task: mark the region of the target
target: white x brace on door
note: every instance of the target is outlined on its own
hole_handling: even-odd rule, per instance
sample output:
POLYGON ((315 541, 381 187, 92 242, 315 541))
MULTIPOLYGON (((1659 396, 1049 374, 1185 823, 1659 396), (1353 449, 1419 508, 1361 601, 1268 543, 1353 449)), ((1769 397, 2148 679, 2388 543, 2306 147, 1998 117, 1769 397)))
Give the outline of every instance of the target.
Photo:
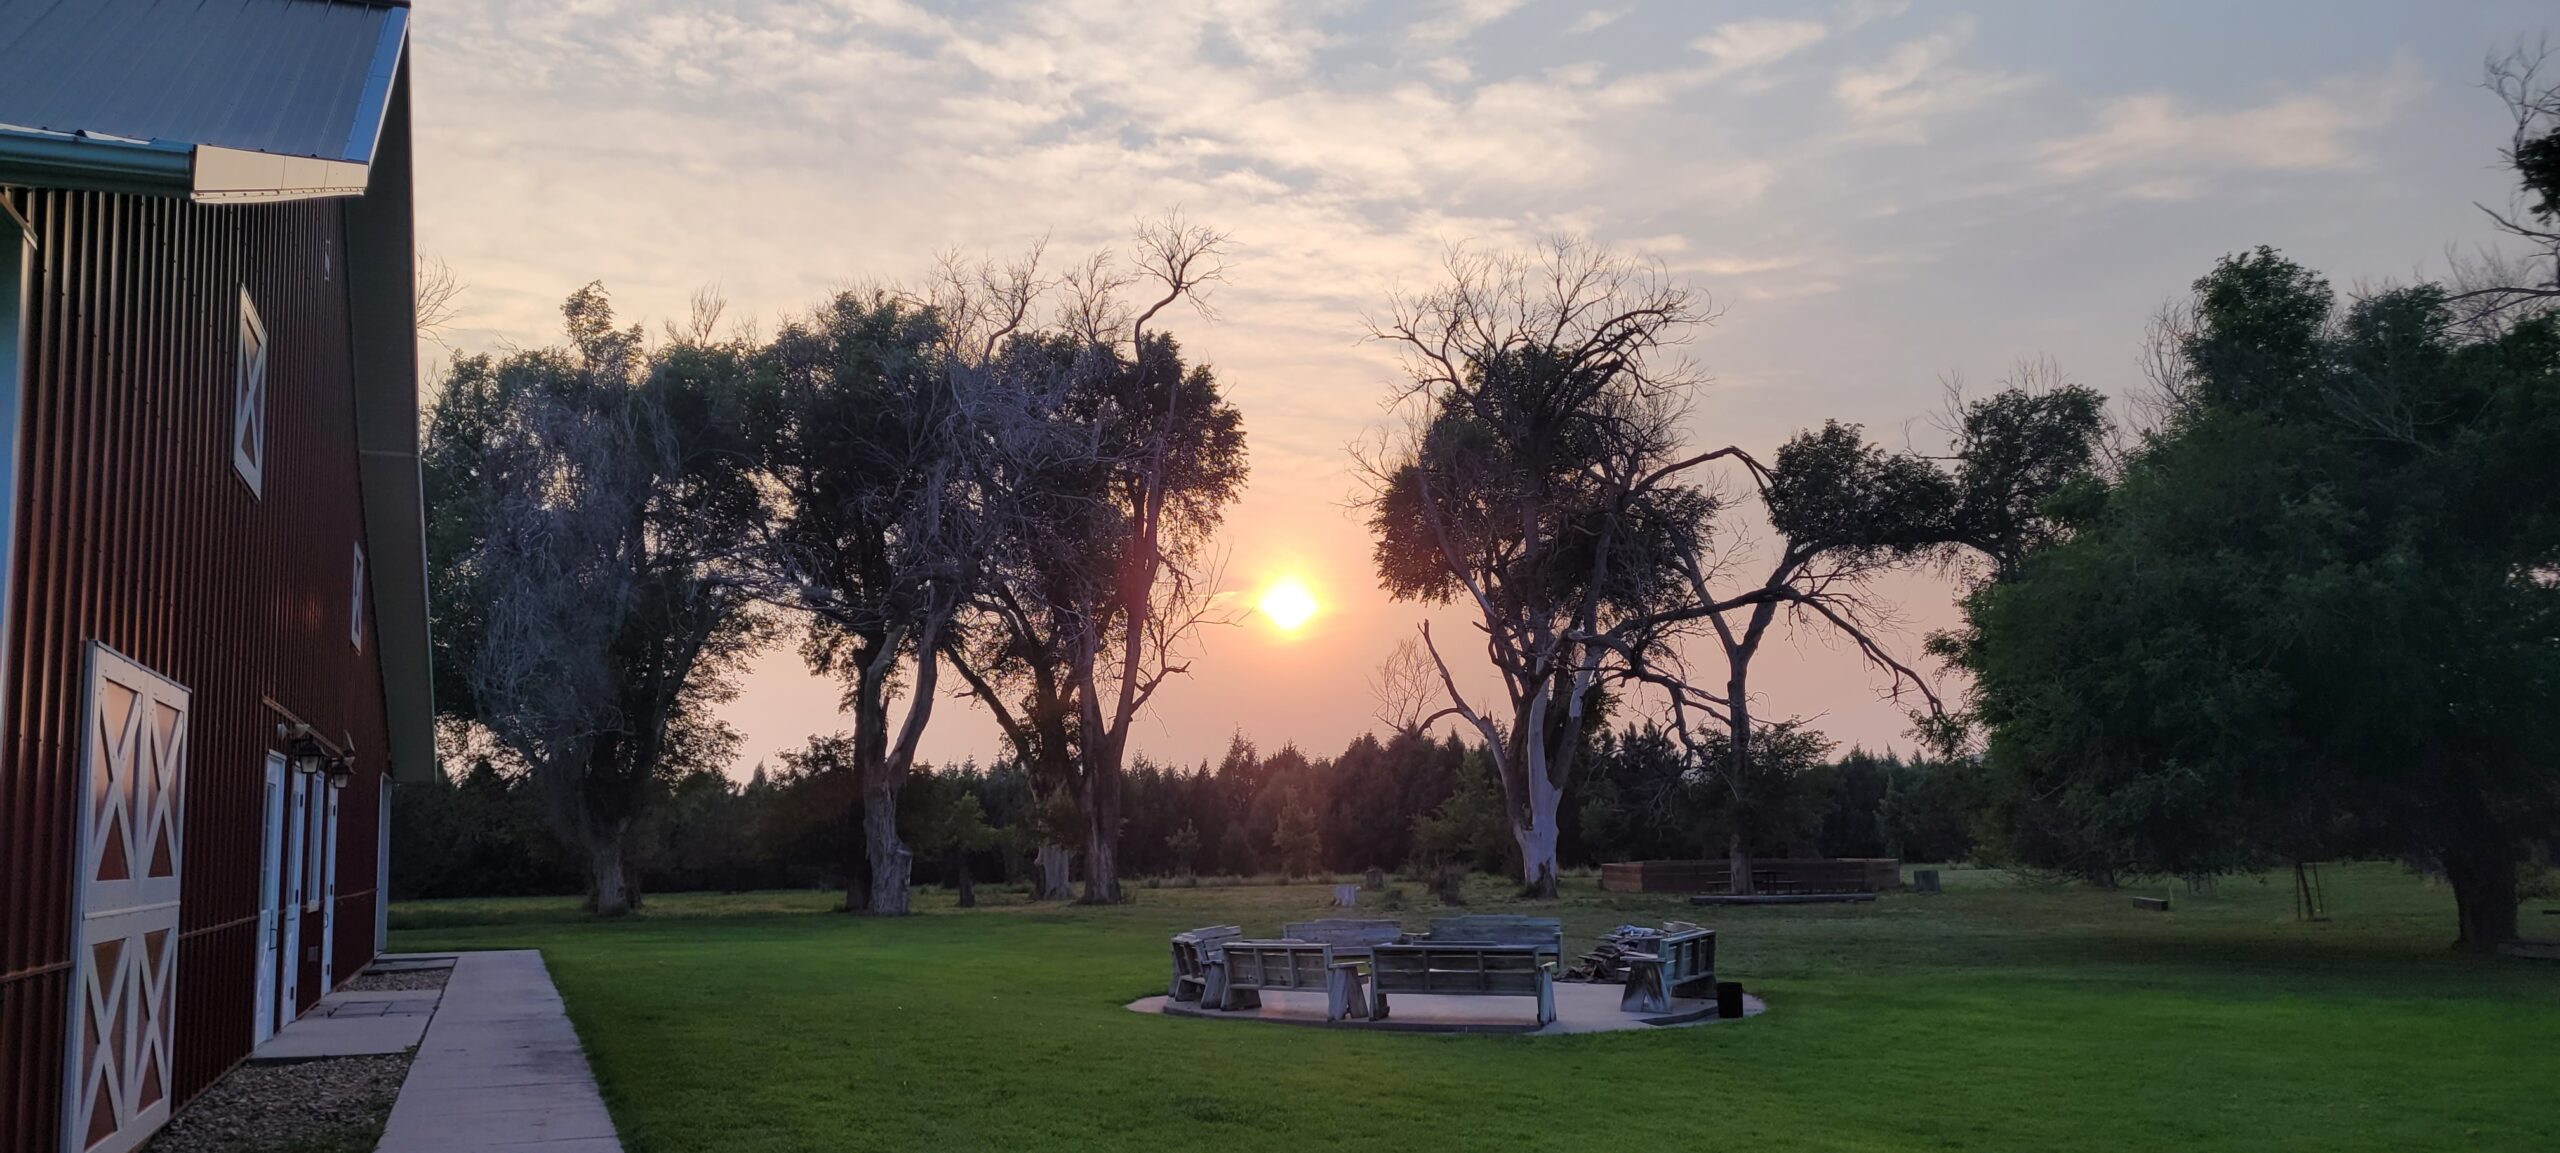
POLYGON ((69 1021, 63 1148, 71 1153, 125 1153, 167 1121, 174 1019, 189 691, 92 641, 80 749, 83 785, 77 812, 76 970, 69 1021))

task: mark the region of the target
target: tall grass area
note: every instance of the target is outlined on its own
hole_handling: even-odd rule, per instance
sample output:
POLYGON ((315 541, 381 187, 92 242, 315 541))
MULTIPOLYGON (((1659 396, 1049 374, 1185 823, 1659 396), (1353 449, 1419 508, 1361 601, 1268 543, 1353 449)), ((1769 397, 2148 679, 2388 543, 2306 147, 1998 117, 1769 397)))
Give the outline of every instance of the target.
MULTIPOLYGON (((1203 923, 1240 922, 1252 933, 1329 911, 1326 885, 1166 885, 1107 910, 1032 904, 998 890, 972 911, 928 891, 922 916, 883 921, 832 914, 836 893, 658 894, 639 917, 600 923, 564 899, 417 902, 392 907, 392 949, 541 948, 587 1046, 627 1147, 637 1152, 918 1149, 1913 1149, 2548 1150, 2560 1128, 2560 966, 2454 956, 2450 893, 2389 864, 2328 868, 2329 921, 2293 921, 2287 879, 2225 881, 2209 894, 2174 890, 2172 913, 2138 911, 2122 893, 1951 869, 1944 895, 1892 894, 1870 905, 1694 910, 1679 898, 1606 894, 1579 877, 1556 902, 1516 902, 1489 877, 1470 893, 1470 909, 1562 916, 1570 951, 1618 923, 1694 918, 1720 929, 1720 970, 1769 1000, 1765 1016, 1692 1028, 1564 1037, 1369 1034, 1130 1014, 1125 1002, 1164 989, 1167 934, 1203 923)), ((1441 907, 1409 882, 1400 916, 1417 929, 1441 907)), ((2527 907, 2529 930, 2560 924, 2527 907)))

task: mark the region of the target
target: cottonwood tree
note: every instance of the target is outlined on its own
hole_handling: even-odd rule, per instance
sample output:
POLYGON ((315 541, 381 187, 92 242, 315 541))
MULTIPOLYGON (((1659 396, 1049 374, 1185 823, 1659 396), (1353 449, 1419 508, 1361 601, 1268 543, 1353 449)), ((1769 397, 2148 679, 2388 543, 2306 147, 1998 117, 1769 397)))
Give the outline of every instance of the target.
POLYGON ((561 834, 584 854, 595 911, 618 916, 637 904, 630 842, 646 807, 676 770, 723 764, 734 738, 710 710, 731 697, 740 660, 758 639, 758 618, 735 573, 739 530, 756 499, 733 434, 731 407, 744 353, 737 346, 690 342, 649 351, 637 329, 617 330, 606 293, 590 284, 565 305, 570 347, 459 360, 432 411, 425 451, 436 603, 454 627, 438 636, 452 715, 477 724, 532 772, 561 834))
POLYGON ((1989 581, 2014 573, 2022 555, 2056 534, 2050 502, 2066 488, 2089 477, 2106 428, 2102 396, 2041 368, 1992 396, 1955 406, 1950 452, 1943 458, 1887 450, 1866 440, 1858 426, 1829 421, 1782 444, 1766 468, 1744 453, 1734 458, 1750 477, 1774 541, 1763 555, 1756 589, 1719 591, 1719 571, 1750 571, 1750 561, 1691 555, 1680 562, 1691 603, 1706 608, 1698 619, 1665 613, 1662 626, 1635 650, 1630 676, 1666 692, 1676 733, 1729 790, 1733 817, 1727 848, 1737 891, 1748 892, 1753 841, 1764 825, 1762 799, 1784 783, 1771 777, 1787 760, 1759 756, 1749 672, 1775 624, 1784 623, 1848 643, 1896 696, 1917 695, 1921 726, 1944 723, 1941 702, 1930 682, 1892 649, 1898 622, 1873 592, 1873 580, 1890 571, 1971 554, 1985 559, 1989 581), (1724 666, 1720 690, 1706 692, 1684 667, 1685 647, 1701 631, 1711 638, 1724 666), (1700 722, 1722 731, 1709 741, 1700 722))
POLYGON ((1029 316, 1040 287, 1036 253, 1004 269, 948 262, 931 295, 921 299, 884 290, 841 292, 807 316, 784 324, 765 353, 752 404, 753 450, 768 498, 753 559, 759 595, 807 614, 804 653, 814 671, 843 680, 863 832, 860 858, 848 862, 846 909, 896 916, 907 912, 912 854, 898 835, 898 798, 937 700, 938 675, 959 614, 979 590, 1026 479, 1021 471, 1044 450, 1045 364, 1025 364, 1009 339, 1029 316))
POLYGON ((1208 367, 1188 364, 1173 337, 1152 327, 1169 307, 1193 303, 1223 275, 1224 235, 1171 216, 1139 229, 1133 269, 1121 270, 1104 253, 1062 277, 1060 314, 1049 332, 1016 343, 1043 352, 1063 374, 1065 393, 1045 416, 1078 451, 1050 455, 1019 487, 1023 499, 996 549, 990 582, 976 602, 972 636, 947 646, 973 694, 989 708, 1021 758, 1046 780, 1070 778, 1084 810, 1084 902, 1115 903, 1122 899, 1117 856, 1123 774, 1133 722, 1166 681, 1187 671, 1187 645, 1201 628, 1225 615, 1216 590, 1211 538, 1246 477, 1242 421, 1208 367))
POLYGON ((1361 459, 1380 582, 1397 599, 1466 606, 1502 687, 1499 710, 1470 701, 1426 624, 1421 634, 1447 702, 1422 723, 1455 715, 1490 749, 1528 892, 1555 893, 1561 804, 1606 684, 1671 618, 1695 619, 1709 607, 1690 603, 1679 565, 1702 551, 1720 501, 1696 480, 1700 468, 1735 451, 1684 452, 1679 426, 1698 376, 1675 350, 1706 317, 1705 304, 1654 267, 1563 238, 1524 258, 1459 247, 1447 256, 1445 285, 1422 296, 1398 296, 1372 335, 1398 348, 1409 378, 1393 398, 1407 418, 1401 439, 1361 459))
POLYGON ((1827 422, 1784 443, 1765 467, 1747 454, 1732 454, 1753 483, 1774 540, 1759 559, 1757 582, 1726 593, 1717 587, 1730 571, 1751 571, 1753 557, 1727 558, 1700 547, 1672 558, 1692 612, 1662 612, 1628 644, 1628 678, 1664 691, 1675 731, 1703 768, 1721 778, 1731 803, 1727 849, 1735 891, 1751 892, 1751 860, 1768 817, 1762 802, 1784 782, 1774 777, 1796 761, 1760 755, 1749 673, 1775 625, 1784 622, 1844 639, 1889 682, 1891 693, 1915 692, 1934 710, 1939 703, 1929 682, 1890 650, 1890 614, 1871 594, 1873 578, 1940 549, 1952 538, 1956 485, 1942 470, 1914 455, 1889 453, 1866 441, 1858 426, 1827 422), (1688 650, 1703 637, 1723 663, 1721 678, 1691 673, 1688 650))

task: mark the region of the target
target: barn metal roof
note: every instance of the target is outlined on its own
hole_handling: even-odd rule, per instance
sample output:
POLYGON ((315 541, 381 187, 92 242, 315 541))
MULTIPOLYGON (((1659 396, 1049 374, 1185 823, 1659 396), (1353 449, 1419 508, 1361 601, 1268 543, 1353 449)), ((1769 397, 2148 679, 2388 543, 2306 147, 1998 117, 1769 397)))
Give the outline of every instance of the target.
POLYGON ((199 199, 269 199, 362 194, 408 29, 408 0, 12 0, 0 4, 0 181, 188 193, 199 199))

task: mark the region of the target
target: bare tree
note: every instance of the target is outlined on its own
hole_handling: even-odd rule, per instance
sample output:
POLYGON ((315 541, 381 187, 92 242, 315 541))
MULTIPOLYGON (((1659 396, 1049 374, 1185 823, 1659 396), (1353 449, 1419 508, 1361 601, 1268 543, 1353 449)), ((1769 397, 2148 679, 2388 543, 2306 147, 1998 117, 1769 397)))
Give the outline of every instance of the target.
POLYGON ((422 256, 417 261, 414 301, 414 325, 419 336, 449 350, 451 346, 444 340, 444 332, 459 310, 459 298, 466 287, 447 262, 440 257, 422 256))
POLYGON ((1439 712, 1433 707, 1443 693, 1431 655, 1418 637, 1403 638, 1392 648, 1370 680, 1369 687, 1377 707, 1374 717, 1400 734, 1419 737, 1426 729, 1425 718, 1439 712))
POLYGON ((2526 245, 2524 253, 2484 251, 2472 258, 2453 257, 2457 323, 2472 331, 2487 331, 2560 306, 2560 76, 2554 73, 2554 52, 2547 40, 2535 40, 2487 60, 2484 85, 2506 105, 2512 124, 2511 136, 2500 155, 2520 180, 2516 195, 2506 208, 2477 205, 2499 232, 2526 245))

